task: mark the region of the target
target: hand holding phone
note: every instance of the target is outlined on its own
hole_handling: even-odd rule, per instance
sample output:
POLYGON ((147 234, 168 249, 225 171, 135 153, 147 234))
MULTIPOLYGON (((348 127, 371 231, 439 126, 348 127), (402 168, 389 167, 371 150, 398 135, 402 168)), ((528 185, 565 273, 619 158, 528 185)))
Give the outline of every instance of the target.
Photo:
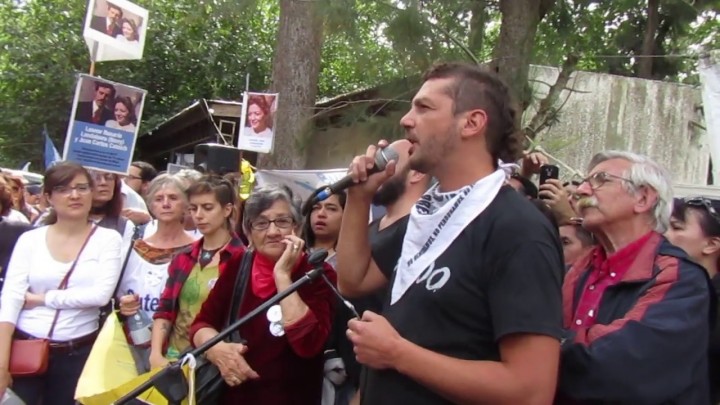
POLYGON ((559 167, 555 165, 544 165, 540 167, 540 185, 544 184, 548 179, 559 179, 559 167))

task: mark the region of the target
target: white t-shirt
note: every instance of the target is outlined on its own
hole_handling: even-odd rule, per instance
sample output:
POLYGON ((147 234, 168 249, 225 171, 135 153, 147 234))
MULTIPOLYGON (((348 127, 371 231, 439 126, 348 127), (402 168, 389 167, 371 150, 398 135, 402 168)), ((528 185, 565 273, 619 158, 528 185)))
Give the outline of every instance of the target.
POLYGON ((160 249, 150 246, 143 239, 135 242, 134 247, 129 256, 126 268, 118 289, 118 298, 124 295, 133 294, 139 294, 141 308, 151 319, 159 306, 160 296, 165 286, 168 275, 168 267, 173 257, 180 252, 188 249, 190 245, 176 249, 160 249))
POLYGON ((10 222, 18 222, 28 224, 30 224, 30 222, 26 216, 20 212, 12 208, 6 217, 5 215, 5 219, 10 222))
POLYGON ((118 290, 118 298, 124 295, 133 294, 139 294, 141 307, 151 319, 159 304, 159 299, 168 277, 168 269, 169 263, 159 264, 154 264, 145 260, 133 249, 128 258, 127 266, 118 290))
POLYGON ((142 211, 146 213, 149 213, 147 206, 143 198, 134 190, 123 181, 121 183, 121 192, 125 198, 124 197, 124 201, 123 208, 128 208, 137 209, 142 211))
MULTIPOLYGON (((155 218, 146 224, 143 234, 143 238, 146 239, 153 235, 157 232, 158 222, 155 218)), ((196 229, 194 230, 185 230, 185 233, 196 241, 200 239, 203 235, 196 229)))
POLYGON ((271 138, 273 133, 271 128, 267 128, 262 131, 257 133, 250 127, 246 127, 243 132, 244 136, 257 137, 267 138, 271 138))
POLYGON ((8 266, 4 287, 0 299, 0 322, 8 322, 16 325, 17 329, 34 336, 42 338, 47 337, 56 311, 60 310, 52 340, 66 341, 85 336, 97 330, 99 326, 99 308, 107 303, 110 299, 120 275, 122 240, 118 232, 100 227, 96 229, 79 258, 74 271, 69 279, 67 288, 63 290, 56 289, 73 263, 64 263, 56 261, 49 252, 46 241, 48 226, 44 226, 26 232, 19 237, 8 266), (45 305, 30 309, 23 309, 26 291, 45 294, 45 305))
POLYGON ((134 132, 136 128, 134 124, 130 123, 125 125, 120 125, 117 121, 113 120, 108 120, 105 125, 106 127, 114 129, 117 129, 130 132, 134 132))

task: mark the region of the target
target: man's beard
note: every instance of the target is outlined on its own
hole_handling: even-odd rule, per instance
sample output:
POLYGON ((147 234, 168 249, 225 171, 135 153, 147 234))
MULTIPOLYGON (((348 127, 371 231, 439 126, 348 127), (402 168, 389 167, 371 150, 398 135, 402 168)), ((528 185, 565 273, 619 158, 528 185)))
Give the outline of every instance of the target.
POLYGON ((386 207, 396 202, 404 193, 406 189, 406 185, 405 182, 410 169, 408 168, 393 175, 389 180, 385 182, 375 194, 372 201, 373 205, 386 207))

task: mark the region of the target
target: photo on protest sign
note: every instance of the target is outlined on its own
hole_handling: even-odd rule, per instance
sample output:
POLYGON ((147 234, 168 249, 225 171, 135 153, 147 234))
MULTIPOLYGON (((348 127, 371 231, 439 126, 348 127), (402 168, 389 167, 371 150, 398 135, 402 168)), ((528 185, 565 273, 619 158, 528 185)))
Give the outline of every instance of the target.
POLYGON ((148 23, 148 10, 124 0, 90 0, 88 6, 83 34, 91 55, 91 60, 97 62, 102 61, 142 59, 148 23))
POLYGON ((251 151, 262 153, 269 153, 273 150, 274 137, 275 119, 277 107, 278 93, 249 93, 245 92, 243 99, 243 105, 242 109, 240 131, 238 137, 238 148, 242 150, 251 151))
POLYGON ((101 79, 87 75, 80 75, 76 88, 71 118, 66 137, 63 159, 77 162, 88 168, 120 174, 127 174, 131 163, 141 117, 146 91, 141 89, 101 79))

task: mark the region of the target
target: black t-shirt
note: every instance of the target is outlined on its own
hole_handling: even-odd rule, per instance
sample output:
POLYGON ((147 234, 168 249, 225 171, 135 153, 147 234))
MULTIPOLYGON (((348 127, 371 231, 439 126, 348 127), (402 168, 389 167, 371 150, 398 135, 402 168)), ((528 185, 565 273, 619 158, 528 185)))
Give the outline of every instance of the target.
MULTIPOLYGON (((347 338, 346 334, 348 321, 355 316, 346 308, 342 302, 338 302, 330 337, 326 347, 330 349, 334 349, 343 360, 349 380, 354 387, 359 387, 361 368, 355 357, 352 343, 347 338)), ((398 233, 404 235, 408 220, 408 215, 391 224, 382 230, 378 230, 380 219, 373 221, 369 226, 369 240, 373 257, 377 260, 387 260, 395 255, 392 249, 401 250, 402 236, 400 236, 400 245, 397 244, 398 233)), ((360 315, 367 310, 377 313, 382 312, 383 302, 388 290, 384 288, 372 294, 361 298, 348 299, 360 315)), ((390 280, 392 273, 385 276, 390 280)))
MULTIPOLYGON (((530 333, 561 337, 562 317, 561 287, 563 271, 562 250, 557 235, 546 218, 529 201, 509 187, 503 187, 493 202, 470 224, 417 280, 394 305, 390 305, 387 293, 383 314, 403 338, 432 351, 459 359, 496 361, 500 359, 498 341, 505 335, 516 333, 530 333)), ((415 405, 446 404, 450 402, 406 376, 392 370, 368 370, 363 386, 362 404, 411 404, 415 405)), ((378 263, 386 274, 393 271, 400 254, 398 250, 391 268, 392 260, 388 259, 378 263)))
POLYGON ((28 230, 32 229, 32 226, 28 224, 8 221, 0 218, 0 290, 4 282, 7 267, 15 245, 21 234, 28 230))

